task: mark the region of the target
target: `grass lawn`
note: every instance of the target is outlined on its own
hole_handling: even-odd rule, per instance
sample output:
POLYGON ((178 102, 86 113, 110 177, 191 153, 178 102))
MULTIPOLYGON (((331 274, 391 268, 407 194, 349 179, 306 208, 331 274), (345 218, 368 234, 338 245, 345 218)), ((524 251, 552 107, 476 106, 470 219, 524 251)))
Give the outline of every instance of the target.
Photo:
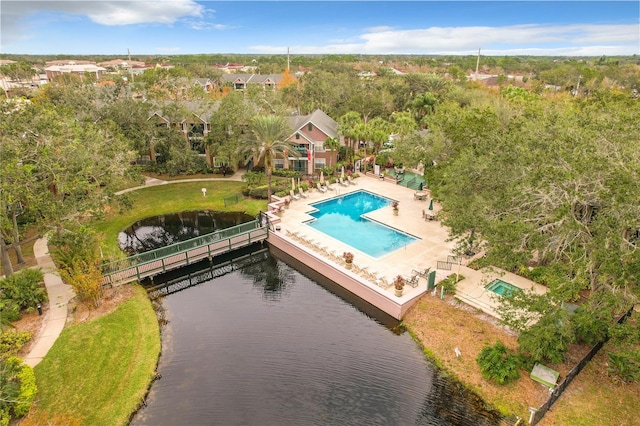
POLYGON ((266 200, 258 200, 242 197, 241 190, 247 184, 235 181, 201 181, 194 182, 170 184, 150 187, 131 192, 127 194, 133 202, 133 208, 123 212, 115 211, 110 211, 105 220, 92 224, 93 228, 105 235, 105 240, 103 244, 103 252, 105 256, 122 256, 117 243, 117 237, 118 233, 140 219, 165 214, 187 211, 203 210, 244 212, 253 215, 266 210, 266 200), (225 207, 224 198, 238 194, 239 202, 225 207), (201 188, 207 188, 206 197, 203 197, 201 188))
POLYGON ((37 424, 48 418, 65 419, 65 423, 100 426, 126 425, 132 412, 136 410, 153 378, 160 350, 160 333, 156 316, 143 288, 137 287, 134 296, 126 301, 113 312, 89 322, 78 324, 65 329, 43 361, 35 367, 38 390, 37 403, 30 416, 37 424))

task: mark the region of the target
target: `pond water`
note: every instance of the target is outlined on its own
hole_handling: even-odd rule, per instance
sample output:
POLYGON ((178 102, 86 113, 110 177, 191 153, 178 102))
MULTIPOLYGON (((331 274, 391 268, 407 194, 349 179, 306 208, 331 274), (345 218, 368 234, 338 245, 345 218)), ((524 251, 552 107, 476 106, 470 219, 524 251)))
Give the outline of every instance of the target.
POLYGON ((147 218, 139 221, 118 234, 119 248, 129 254, 133 254, 148 251, 193 238, 244 223, 255 218, 244 213, 234 212, 206 211, 190 211, 147 218))
POLYGON ((217 266, 205 264, 184 271, 189 273, 187 281, 197 285, 183 287, 164 297, 162 303, 168 323, 163 327, 161 356, 158 368, 160 378, 152 385, 146 405, 132 419, 131 425, 476 425, 510 424, 484 409, 481 401, 458 385, 450 381, 426 360, 421 350, 408 333, 402 332, 397 322, 282 252, 264 250, 250 262, 237 261, 233 267, 226 264, 223 275, 214 273, 217 266))

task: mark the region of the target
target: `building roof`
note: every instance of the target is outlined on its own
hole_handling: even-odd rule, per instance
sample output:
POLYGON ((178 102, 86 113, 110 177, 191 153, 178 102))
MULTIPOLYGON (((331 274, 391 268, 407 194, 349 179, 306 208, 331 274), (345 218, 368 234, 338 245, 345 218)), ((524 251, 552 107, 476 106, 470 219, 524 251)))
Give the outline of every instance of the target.
POLYGON ((106 69, 98 66, 94 64, 70 64, 68 65, 53 65, 46 68, 45 67, 45 71, 67 73, 76 73, 93 72, 106 71, 106 69))
POLYGON ((279 83, 282 79, 282 74, 243 74, 237 73, 235 74, 223 74, 221 77, 221 81, 224 83, 233 83, 239 81, 248 84, 252 83, 259 84, 265 84, 269 80, 275 84, 279 83))
POLYGON ((338 123, 321 110, 317 109, 312 114, 301 116, 297 116, 289 117, 288 121, 294 133, 299 131, 310 122, 330 137, 338 137, 338 123))

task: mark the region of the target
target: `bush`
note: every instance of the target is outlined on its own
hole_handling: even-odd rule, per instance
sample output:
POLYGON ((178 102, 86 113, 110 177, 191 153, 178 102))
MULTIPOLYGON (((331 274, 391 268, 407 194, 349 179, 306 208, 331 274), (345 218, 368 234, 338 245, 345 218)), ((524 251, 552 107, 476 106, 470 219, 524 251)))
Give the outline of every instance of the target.
POLYGON ((47 298, 46 288, 41 284, 43 281, 43 274, 41 270, 37 269, 24 269, 6 278, 0 280, 0 291, 2 291, 2 299, 8 299, 17 304, 20 310, 25 309, 34 309, 39 303, 43 303, 47 298))
POLYGON ((0 396, 0 424, 7 424, 13 415, 21 417, 28 413, 36 394, 37 390, 35 380, 35 376, 31 367, 23 363, 21 359, 14 357, 4 359, 0 359, 0 396))
POLYGON ((448 294, 455 295, 456 291, 457 283, 463 279, 464 279, 464 276, 457 274, 452 274, 443 280, 438 283, 448 294))
POLYGON ((51 251, 58 266, 62 269, 67 269, 72 267, 72 265, 78 262, 93 262, 100 258, 99 251, 100 239, 96 233, 88 227, 82 226, 75 229, 71 229, 50 239, 51 251))
POLYGON ((20 331, 11 330, 0 333, 0 358, 5 358, 11 356, 15 356, 22 347, 31 339, 32 335, 29 331, 20 331))
POLYGON ((592 310, 588 307, 580 306, 572 317, 571 320, 575 336, 578 342, 584 342, 589 345, 593 345, 607 338, 609 325, 604 319, 598 316, 598 312, 592 310))
POLYGON ((516 380, 521 376, 518 370, 521 365, 521 359, 515 354, 510 352, 502 342, 497 342, 496 344, 486 347, 481 351, 476 360, 485 379, 492 380, 499 384, 505 384, 516 380))
POLYGON ((0 297, 0 312, 1 310, 0 327, 3 329, 5 325, 10 325, 10 323, 19 320, 21 317, 19 304, 11 299, 7 299, 3 297, 0 297))
POLYGON ((610 373, 617 376, 624 381, 629 382, 640 381, 640 352, 636 351, 634 352, 626 352, 618 353, 608 352, 609 362, 607 367, 609 372, 610 373))
POLYGON ((568 313, 563 309, 558 309, 557 311, 549 313, 541 317, 537 323, 521 333, 518 339, 520 346, 520 351, 529 358, 531 362, 538 362, 547 360, 553 363, 559 363, 563 361, 564 356, 568 349, 568 344, 573 342, 575 338, 573 331, 568 319, 568 313))

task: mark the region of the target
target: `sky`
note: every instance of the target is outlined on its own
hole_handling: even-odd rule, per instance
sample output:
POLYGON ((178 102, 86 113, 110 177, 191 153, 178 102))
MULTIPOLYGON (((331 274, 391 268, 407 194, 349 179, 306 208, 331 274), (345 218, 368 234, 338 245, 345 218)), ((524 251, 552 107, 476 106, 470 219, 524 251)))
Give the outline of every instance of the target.
POLYGON ((81 54, 126 55, 129 50, 132 56, 194 54, 287 54, 287 47, 292 54, 391 54, 458 55, 477 54, 479 48, 486 55, 602 56, 640 54, 640 1, 533 1, 230 1, 156 0, 152 1, 56 0, 0 0, 0 54, 81 54))

